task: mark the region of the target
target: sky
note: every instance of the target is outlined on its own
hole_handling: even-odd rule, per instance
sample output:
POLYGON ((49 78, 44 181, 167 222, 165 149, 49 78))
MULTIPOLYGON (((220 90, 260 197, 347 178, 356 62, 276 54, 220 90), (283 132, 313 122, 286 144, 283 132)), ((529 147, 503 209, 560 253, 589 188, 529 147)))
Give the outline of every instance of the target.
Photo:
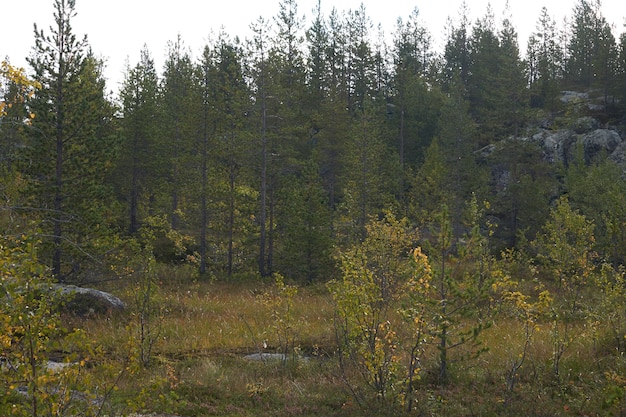
MULTIPOLYGON (((271 21, 278 13, 279 0, 178 0, 167 2, 158 2, 154 0, 76 0, 76 15, 72 22, 73 31, 79 38, 86 34, 93 52, 106 60, 105 74, 109 91, 118 91, 128 61, 132 67, 138 62, 141 49, 146 44, 160 70, 164 62, 168 44, 179 36, 194 57, 198 56, 209 38, 223 28, 226 33, 245 39, 251 37, 250 25, 261 17, 271 21)), ((398 16, 406 20, 416 7, 435 41, 436 48, 442 48, 447 18, 457 19, 462 0, 321 0, 322 11, 326 17, 334 6, 339 11, 357 10, 363 2, 366 12, 376 27, 379 23, 390 37, 395 29, 398 16)), ((15 66, 27 67, 25 59, 30 53, 34 44, 33 23, 46 32, 53 22, 53 0, 29 0, 26 7, 24 2, 3 0, 0 9, 2 16, 0 44, 0 60, 6 58, 15 66)), ((527 38, 535 28, 541 9, 544 5, 559 24, 565 16, 571 16, 577 0, 509 0, 515 26, 518 32, 521 52, 525 51, 527 38)), ((623 0, 602 0, 602 13, 613 26, 616 38, 623 32, 626 4, 623 0)), ((487 5, 491 4, 497 22, 501 20, 506 0, 467 0, 471 22, 485 15, 487 5)), ((299 14, 310 20, 318 0, 297 0, 299 14)))

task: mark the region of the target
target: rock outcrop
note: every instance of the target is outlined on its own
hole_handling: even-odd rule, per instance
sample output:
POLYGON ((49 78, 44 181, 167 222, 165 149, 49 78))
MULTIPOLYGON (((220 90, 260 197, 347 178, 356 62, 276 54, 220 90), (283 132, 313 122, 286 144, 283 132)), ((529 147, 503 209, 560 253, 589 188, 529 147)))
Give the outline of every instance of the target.
POLYGON ((109 293, 95 289, 79 287, 72 285, 68 285, 54 284, 53 289, 57 291, 62 295, 70 297, 66 309, 74 314, 80 315, 101 314, 106 314, 114 312, 123 311, 126 307, 125 303, 117 297, 109 293))
POLYGON ((537 143, 543 151, 544 158, 549 162, 560 162, 567 163, 574 160, 576 151, 578 146, 582 146, 584 158, 586 162, 591 162, 599 154, 604 153, 610 158, 618 163, 623 160, 623 148, 622 144, 623 140, 617 131, 610 129, 597 129, 582 133, 577 133, 573 130, 568 129, 555 131, 543 130, 532 136, 531 140, 537 143), (617 150, 618 154, 614 155, 617 150))

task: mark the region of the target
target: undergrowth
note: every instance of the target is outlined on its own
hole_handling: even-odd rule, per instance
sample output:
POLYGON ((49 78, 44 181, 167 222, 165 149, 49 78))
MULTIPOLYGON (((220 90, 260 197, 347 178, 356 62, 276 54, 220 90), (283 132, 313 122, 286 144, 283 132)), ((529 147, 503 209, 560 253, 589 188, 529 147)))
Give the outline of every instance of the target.
MULTIPOLYGON (((154 344, 149 367, 119 377, 108 408, 123 416, 138 413, 165 413, 181 416, 353 416, 372 415, 461 416, 472 415, 489 416, 563 416, 578 415, 617 416, 626 414, 626 361, 611 331, 592 331, 585 322, 575 323, 570 330, 572 338, 561 358, 559 378, 555 378, 553 363, 554 340, 548 319, 539 323, 525 354, 525 360, 516 372, 516 382, 513 388, 508 384, 512 364, 524 350, 526 339, 524 325, 511 314, 501 314, 483 335, 484 353, 472 361, 450 361, 450 378, 444 386, 438 380, 437 348, 432 346, 425 347, 412 411, 382 407, 376 401, 359 405, 353 399, 353 389, 365 391, 366 387, 345 383, 355 369, 341 370, 333 324, 334 312, 332 297, 323 286, 298 287, 289 304, 289 330, 279 321, 277 301, 267 302, 279 293, 273 283, 225 283, 217 281, 207 282, 180 277, 169 282, 160 270, 158 276, 160 309, 164 312, 158 340, 154 344), (244 356, 254 353, 285 353, 286 348, 297 349, 297 358, 291 361, 251 361, 244 356), (287 329, 291 333, 290 346, 283 343, 287 329)), ((129 341, 133 313, 129 311, 114 316, 63 317, 68 326, 81 328, 110 361, 121 363, 131 360, 129 341)), ((87 371, 98 377, 98 366, 87 371)))

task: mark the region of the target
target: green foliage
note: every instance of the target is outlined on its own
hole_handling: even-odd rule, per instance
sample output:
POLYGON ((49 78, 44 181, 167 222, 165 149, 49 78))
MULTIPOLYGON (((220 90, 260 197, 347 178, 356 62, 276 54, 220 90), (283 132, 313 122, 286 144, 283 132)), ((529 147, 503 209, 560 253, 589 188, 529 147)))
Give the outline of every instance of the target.
POLYGON ((583 215, 572 209, 566 197, 561 197, 551 211, 550 218, 543 227, 543 231, 533 243, 538 252, 538 258, 544 261, 546 271, 563 292, 563 311, 573 315, 582 307, 580 303, 584 288, 590 284, 595 267, 594 261, 597 256, 595 249, 594 224, 583 215))
POLYGON ((597 251, 602 257, 606 258, 615 264, 623 264, 626 259, 624 251, 626 247, 626 183, 622 177, 622 171, 619 166, 609 159, 603 159, 600 155, 597 161, 592 161, 590 165, 586 166, 580 157, 575 163, 570 165, 566 173, 565 183, 568 193, 570 204, 581 211, 595 226, 594 233, 597 239, 597 251))
POLYGON ((157 192, 162 186, 164 179, 162 173, 165 168, 163 143, 160 139, 159 124, 162 110, 158 101, 159 90, 158 85, 158 78, 152 57, 146 47, 141 52, 141 61, 132 68, 127 68, 120 94, 123 118, 120 125, 122 138, 120 158, 117 160, 115 182, 117 193, 127 199, 128 221, 123 223, 131 234, 138 232, 144 216, 154 211, 157 192))
POLYGON ((536 31, 531 34, 528 40, 526 63, 531 95, 530 103, 531 107, 540 107, 551 113, 555 113, 559 107, 559 103, 557 99, 559 80, 563 76, 565 55, 560 42, 560 35, 557 30, 557 24, 548 12, 548 9, 544 6, 541 11, 536 27, 536 31))
POLYGON ((2 238, 0 244, 0 310, 0 355, 2 359, 0 370, 3 380, 0 404, 0 414, 26 416, 59 416, 78 414, 87 416, 98 415, 106 398, 93 395, 101 388, 105 388, 106 381, 92 381, 85 372, 91 361, 98 361, 101 353, 91 348, 85 333, 78 329, 66 329, 62 324, 60 310, 65 300, 54 288, 51 280, 47 278, 48 270, 38 262, 37 253, 39 242, 26 238, 2 238))
POLYGON ((499 247, 519 248, 522 241, 532 239, 537 235, 549 214, 549 203, 557 193, 559 184, 556 177, 556 168, 542 159, 540 148, 534 144, 517 140, 506 140, 499 143, 488 159, 493 168, 494 185, 491 190, 490 200, 491 204, 489 212, 498 219, 498 228, 495 232, 494 239, 499 240, 499 247))
POLYGON ((357 111, 357 120, 352 126, 352 130, 347 145, 345 185, 344 191, 345 195, 342 213, 346 223, 350 224, 350 228, 344 231, 347 235, 348 241, 361 238, 364 234, 366 224, 370 216, 376 215, 384 210, 392 209, 394 205, 394 196, 398 195, 399 175, 395 175, 399 166, 397 153, 389 149, 383 141, 383 128, 376 116, 379 110, 374 103, 368 102, 363 104, 363 108, 357 111))
POLYGON ((609 346, 614 349, 616 353, 623 354, 626 350, 626 310, 624 307, 626 304, 626 280, 624 267, 620 266, 617 270, 607 263, 602 264, 599 273, 594 275, 594 286, 599 290, 598 299, 594 306, 589 312, 590 320, 600 339, 608 337, 611 342, 609 346), (601 334, 606 331, 608 335, 601 334))
POLYGON ((410 188, 408 199, 408 211, 410 214, 411 220, 420 225, 425 225, 434 221, 434 217, 441 206, 444 205, 448 206, 452 203, 453 196, 446 192, 446 180, 449 174, 449 170, 439 139, 435 138, 431 143, 425 153, 425 161, 416 172, 409 182, 410 188))
POLYGON ((270 332, 268 332, 268 337, 277 339, 276 349, 284 355, 284 364, 291 358, 295 361, 300 349, 298 338, 297 322, 294 316, 294 303, 298 290, 297 286, 285 284, 284 278, 279 274, 274 274, 274 287, 263 295, 262 299, 263 305, 270 309, 272 323, 270 332))
POLYGON ((520 273, 520 269, 526 269, 525 275, 531 278, 536 274, 536 270, 520 252, 509 251, 503 252, 494 269, 494 273, 497 277, 493 285, 494 297, 500 300, 503 313, 508 317, 512 317, 521 324, 523 332, 523 342, 520 350, 509 352, 510 357, 506 374, 507 402, 512 399, 513 392, 520 378, 521 371, 525 364, 534 359, 531 357, 532 346, 536 333, 540 331, 541 326, 549 315, 553 302, 552 296, 549 291, 544 289, 543 284, 536 284, 532 290, 532 294, 522 287, 523 276, 518 278, 514 276, 520 273))
POLYGON ((290 187, 281 192, 278 213, 283 220, 277 229, 282 242, 277 248, 276 268, 289 277, 300 282, 312 283, 318 281, 324 281, 332 278, 334 272, 332 254, 332 241, 330 225, 331 212, 314 165, 309 164, 303 168, 302 176, 295 176, 289 181, 290 187))
MULTIPOLYGON (((336 358, 355 400, 369 412, 436 414, 562 414, 564 409, 588 415, 591 407, 616 416, 624 411, 624 261, 626 257, 626 190, 619 166, 598 157, 572 162, 563 173, 546 161, 536 140, 520 140, 538 127, 529 121, 529 104, 542 126, 577 126, 577 118, 591 114, 602 123, 619 120, 620 97, 626 95, 626 36, 621 36, 619 49, 596 0, 579 0, 571 24, 560 31, 544 7, 529 42, 524 74, 515 31, 507 14, 498 25, 490 9, 474 24, 464 3, 458 23, 450 23, 442 57, 437 57, 416 9, 406 22, 399 20, 391 54, 373 38, 372 23, 364 8, 323 16, 320 3, 307 35, 294 0, 279 1, 279 12, 271 22, 260 18, 248 46, 220 32, 195 63, 179 37, 169 44, 162 74, 145 46, 136 65, 128 65, 116 108, 104 92, 103 64, 71 30, 75 1, 57 1, 50 35, 37 29, 31 63, 34 80, 4 62, 0 67, 0 225, 6 236, 0 251, 3 296, 0 323, 4 382, 0 413, 24 415, 94 414, 68 393, 103 387, 88 378, 104 374, 82 331, 64 330, 58 308, 64 303, 50 289, 49 270, 58 280, 90 277, 107 286, 126 286, 131 311, 105 343, 114 347, 109 354, 137 379, 129 382, 129 411, 204 414, 258 414, 285 402, 283 414, 353 414, 332 368, 336 358), (243 335, 241 298, 262 306, 250 323, 263 329, 271 346, 288 355, 300 351, 335 352, 328 329, 330 306, 300 318, 302 293, 318 290, 315 281, 333 279, 327 287, 336 306, 337 355, 315 363, 325 378, 301 382, 314 366, 299 368, 284 385, 284 369, 243 366, 232 352, 251 348, 250 338, 243 335), (201 277, 259 280, 259 276, 275 276, 275 285, 261 297, 242 285, 239 299, 226 305, 200 282, 201 277), (582 86, 604 96, 605 110, 596 114, 582 100, 562 113, 559 91, 582 86), (489 346, 497 351, 477 367, 472 359, 485 352, 486 328, 497 318, 511 343, 503 349, 499 332, 489 346), (195 372, 192 366, 177 366, 179 354, 189 363, 212 363, 210 372, 189 385, 181 375, 195 372), (71 362, 57 374, 45 368, 48 358, 71 362), (469 395, 475 382, 490 390, 483 400, 469 395), (299 332, 314 321, 320 334, 305 340, 299 332), (227 345, 228 356, 205 359, 227 345), (568 194, 551 208, 549 203, 561 190, 568 194), (424 227, 421 240, 408 224, 424 227), (528 255, 510 249, 523 247, 530 240, 528 255), (187 292, 177 287, 187 281, 195 283, 187 292), (409 220, 395 218, 390 211, 406 214, 409 220), (285 282, 313 284, 299 289, 285 282), (312 404, 291 406, 306 397, 312 404), (10 387, 24 386, 28 396, 10 387)), ((109 325, 105 321, 71 318, 87 328, 109 325)))
POLYGON ((75 1, 54 1, 55 23, 47 34, 37 29, 35 35, 35 48, 28 60, 41 87, 27 102, 31 112, 36 114, 23 147, 20 169, 29 180, 29 187, 25 190, 31 199, 29 206, 37 216, 46 239, 43 256, 50 256, 53 275, 60 280, 78 280, 77 276, 93 251, 92 239, 98 239, 112 220, 110 215, 112 196, 110 186, 101 180, 109 172, 116 154, 117 146, 112 127, 114 109, 104 93, 105 82, 102 76, 103 63, 90 52, 86 39, 79 40, 73 32, 71 25, 75 12, 75 1))
POLYGON ((593 223, 587 220, 585 216, 572 209, 566 197, 561 197, 553 208, 549 219, 544 226, 543 231, 532 244, 536 247, 539 259, 543 264, 548 275, 556 284, 558 289, 555 295, 555 301, 552 307, 553 371, 555 377, 560 381, 562 359, 565 352, 574 340, 573 327, 574 320, 587 319, 589 306, 585 291, 592 285, 596 268, 594 261, 597 255, 594 249, 595 243, 593 223))
POLYGON ((492 319, 490 315, 491 293, 496 275, 492 269, 493 260, 489 250, 489 240, 491 233, 490 229, 486 237, 481 230, 482 213, 475 198, 469 203, 468 218, 469 231, 462 239, 454 236, 447 206, 442 206, 432 226, 431 238, 426 247, 433 270, 432 284, 435 291, 431 313, 433 335, 437 341, 439 353, 439 383, 446 384, 449 380, 450 362, 454 360, 465 360, 477 357, 482 351, 480 340, 480 333, 491 324, 492 319), (452 355, 455 351, 461 351, 454 359, 452 355))
POLYGON ((132 319, 129 323, 127 329, 130 335, 129 343, 131 350, 131 357, 136 358, 140 367, 149 368, 152 363, 155 349, 161 337, 162 323, 168 311, 166 306, 167 296, 163 293, 157 271, 157 265, 154 246, 159 236, 164 234, 174 246, 180 249, 183 242, 183 236, 170 228, 170 223, 163 217, 161 218, 148 218, 145 226, 140 229, 138 239, 130 239, 127 245, 130 255, 125 259, 126 265, 122 271, 124 279, 130 282, 128 289, 128 296, 133 302, 132 319))
POLYGON ((569 58, 567 64, 567 78, 572 82, 585 87, 597 86, 603 88, 606 94, 608 86, 612 79, 615 48, 615 39, 611 32, 611 28, 600 10, 601 2, 597 0, 579 0, 574 9, 574 14, 568 48, 569 58))
POLYGON ((380 404, 395 406, 406 405, 412 407, 414 383, 419 378, 420 366, 427 323, 425 319, 425 297, 430 289, 430 267, 427 259, 418 248, 410 253, 416 237, 404 220, 396 220, 393 215, 388 214, 384 219, 367 223, 367 234, 363 243, 355 246, 341 254, 342 281, 331 281, 328 286, 336 304, 338 317, 335 324, 340 346, 341 364, 345 373, 348 367, 354 366, 363 382, 369 387, 373 395, 359 392, 356 382, 348 381, 356 400, 362 405, 370 404, 373 399, 380 404), (408 354, 410 359, 408 367, 403 361, 403 357, 408 354))

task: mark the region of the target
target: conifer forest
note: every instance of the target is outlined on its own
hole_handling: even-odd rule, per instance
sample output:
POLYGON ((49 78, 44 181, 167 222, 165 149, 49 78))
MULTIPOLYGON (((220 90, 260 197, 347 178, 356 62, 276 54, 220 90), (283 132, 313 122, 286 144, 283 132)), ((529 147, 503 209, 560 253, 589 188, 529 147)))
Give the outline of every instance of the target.
POLYGON ((128 62, 119 91, 110 94, 103 72, 106 62, 90 47, 88 34, 74 32, 75 0, 54 0, 54 24, 46 30, 36 25, 26 70, 1 62, 0 80, 0 415, 39 416, 363 416, 466 416, 473 415, 626 416, 626 33, 619 33, 602 14, 600 0, 577 0, 566 21, 558 23, 544 6, 528 39, 519 39, 511 16, 496 17, 489 6, 478 20, 469 21, 466 3, 448 19, 441 49, 418 11, 398 19, 389 34, 374 26, 366 9, 301 12, 296 0, 277 0, 279 13, 250 22, 252 36, 244 39, 222 32, 212 35, 200 53, 192 53, 181 36, 170 41, 165 52, 143 48, 138 62, 128 62), (153 53, 166 55, 162 69, 156 66, 153 53), (88 288, 108 300, 84 298, 88 288))

